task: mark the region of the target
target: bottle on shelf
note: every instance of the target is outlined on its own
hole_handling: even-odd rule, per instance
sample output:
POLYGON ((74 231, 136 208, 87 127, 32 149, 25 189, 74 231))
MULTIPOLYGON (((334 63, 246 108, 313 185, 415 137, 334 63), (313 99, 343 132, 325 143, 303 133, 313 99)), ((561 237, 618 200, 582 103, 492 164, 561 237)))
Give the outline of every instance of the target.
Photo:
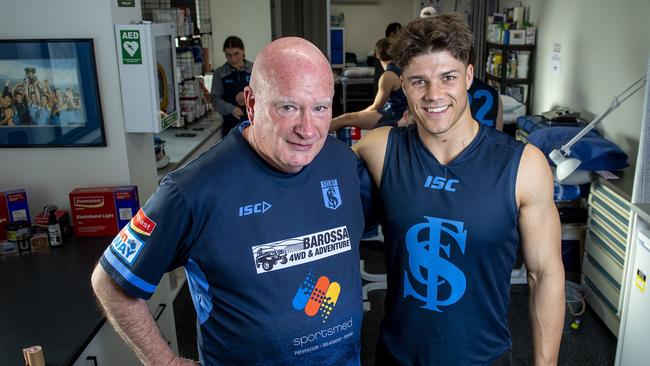
POLYGON ((509 54, 509 58, 507 66, 507 78, 511 78, 512 79, 517 78, 517 56, 515 52, 509 54))
POLYGON ((56 208, 49 210, 48 227, 48 231, 49 243, 51 247, 57 247, 63 245, 62 239, 62 235, 58 218, 56 216, 56 208))

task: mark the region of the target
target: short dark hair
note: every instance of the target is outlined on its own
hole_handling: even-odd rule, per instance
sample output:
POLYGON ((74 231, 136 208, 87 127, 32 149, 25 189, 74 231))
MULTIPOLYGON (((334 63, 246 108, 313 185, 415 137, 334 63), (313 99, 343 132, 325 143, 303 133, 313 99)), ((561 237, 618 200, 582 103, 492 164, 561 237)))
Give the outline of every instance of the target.
POLYGON ((401 24, 396 22, 394 22, 387 25, 385 32, 385 37, 388 38, 392 33, 396 33, 400 31, 402 28, 401 24))
POLYGON ((390 41, 386 38, 381 39, 376 42, 374 52, 375 53, 375 57, 379 59, 381 61, 389 61, 393 59, 392 55, 389 52, 392 46, 390 41))
POLYGON ((473 43, 473 36, 471 31, 460 14, 455 13, 434 16, 429 18, 419 18, 410 22, 397 40, 395 49, 393 53, 396 57, 397 66, 403 69, 409 64, 414 57, 430 52, 445 51, 449 51, 455 59, 462 62, 466 65, 468 64, 473 43))
POLYGON ((224 42, 223 47, 223 49, 224 53, 227 48, 238 48, 242 50, 244 50, 244 46, 243 42, 239 37, 235 36, 228 36, 224 42))

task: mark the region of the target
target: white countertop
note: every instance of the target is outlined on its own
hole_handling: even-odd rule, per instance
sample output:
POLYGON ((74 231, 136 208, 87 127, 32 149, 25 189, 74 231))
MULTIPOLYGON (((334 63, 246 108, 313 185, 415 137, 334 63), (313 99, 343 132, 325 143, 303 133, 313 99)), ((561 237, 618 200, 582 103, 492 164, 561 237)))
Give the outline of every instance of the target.
POLYGON ((185 165, 200 149, 205 150, 221 138, 222 118, 220 114, 215 112, 209 112, 206 116, 195 122, 180 128, 171 127, 155 135, 165 141, 165 151, 170 159, 169 164, 163 168, 158 170, 158 175, 159 179, 170 172, 185 165), (195 136, 181 136, 184 134, 192 134, 195 136), (203 146, 209 141, 211 142, 209 146, 203 146))

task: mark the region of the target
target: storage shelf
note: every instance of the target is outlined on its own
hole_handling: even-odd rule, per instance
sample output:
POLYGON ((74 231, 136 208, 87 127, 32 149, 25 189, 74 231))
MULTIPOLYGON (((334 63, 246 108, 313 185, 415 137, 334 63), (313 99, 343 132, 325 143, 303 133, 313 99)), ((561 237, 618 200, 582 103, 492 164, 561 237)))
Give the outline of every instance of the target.
POLYGON ((501 52, 502 56, 501 70, 500 75, 489 74, 486 69, 486 81, 491 81, 499 84, 499 93, 508 95, 508 87, 518 85, 526 85, 525 95, 522 95, 523 100, 526 107, 526 114, 530 114, 532 109, 532 100, 534 83, 535 67, 535 45, 522 45, 502 44, 490 42, 486 42, 488 53, 489 55, 491 50, 497 50, 501 52), (528 60, 528 78, 507 78, 507 67, 510 54, 514 52, 523 52, 530 52, 528 60))
POLYGON ((521 45, 505 44, 501 44, 497 43, 487 42, 487 44, 488 48, 499 49, 503 51, 503 50, 510 51, 533 51, 535 50, 535 46, 534 44, 530 45, 521 45))
POLYGON ((530 83, 532 82, 527 79, 514 78, 508 78, 504 79, 502 78, 486 72, 486 76, 488 80, 492 80, 496 81, 500 83, 505 83, 509 85, 527 85, 532 84, 530 83))

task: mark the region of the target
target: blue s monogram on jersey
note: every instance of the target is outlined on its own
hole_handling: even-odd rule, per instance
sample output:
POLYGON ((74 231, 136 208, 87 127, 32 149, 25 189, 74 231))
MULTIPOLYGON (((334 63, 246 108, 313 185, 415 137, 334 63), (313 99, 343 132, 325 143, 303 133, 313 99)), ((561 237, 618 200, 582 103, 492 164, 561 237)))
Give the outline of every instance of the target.
POLYGON ((336 209, 341 206, 342 202, 337 180, 333 179, 320 182, 325 207, 332 209, 336 209))
POLYGON ((409 266, 404 277, 404 298, 411 296, 424 302, 423 308, 442 313, 440 306, 449 306, 457 302, 465 294, 466 284, 466 278, 463 272, 447 259, 452 259, 451 252, 452 246, 457 245, 461 253, 465 254, 467 231, 463 229, 464 222, 462 222, 424 216, 427 222, 414 225, 406 232, 406 248, 409 254, 408 262, 409 266), (411 283, 410 277, 419 283, 426 286, 424 293, 420 294, 411 283), (448 286, 450 289, 448 298, 439 298, 441 286, 448 286), (420 240, 422 231, 427 234, 425 240, 420 240), (426 270, 426 278, 424 275, 422 269, 426 270))

